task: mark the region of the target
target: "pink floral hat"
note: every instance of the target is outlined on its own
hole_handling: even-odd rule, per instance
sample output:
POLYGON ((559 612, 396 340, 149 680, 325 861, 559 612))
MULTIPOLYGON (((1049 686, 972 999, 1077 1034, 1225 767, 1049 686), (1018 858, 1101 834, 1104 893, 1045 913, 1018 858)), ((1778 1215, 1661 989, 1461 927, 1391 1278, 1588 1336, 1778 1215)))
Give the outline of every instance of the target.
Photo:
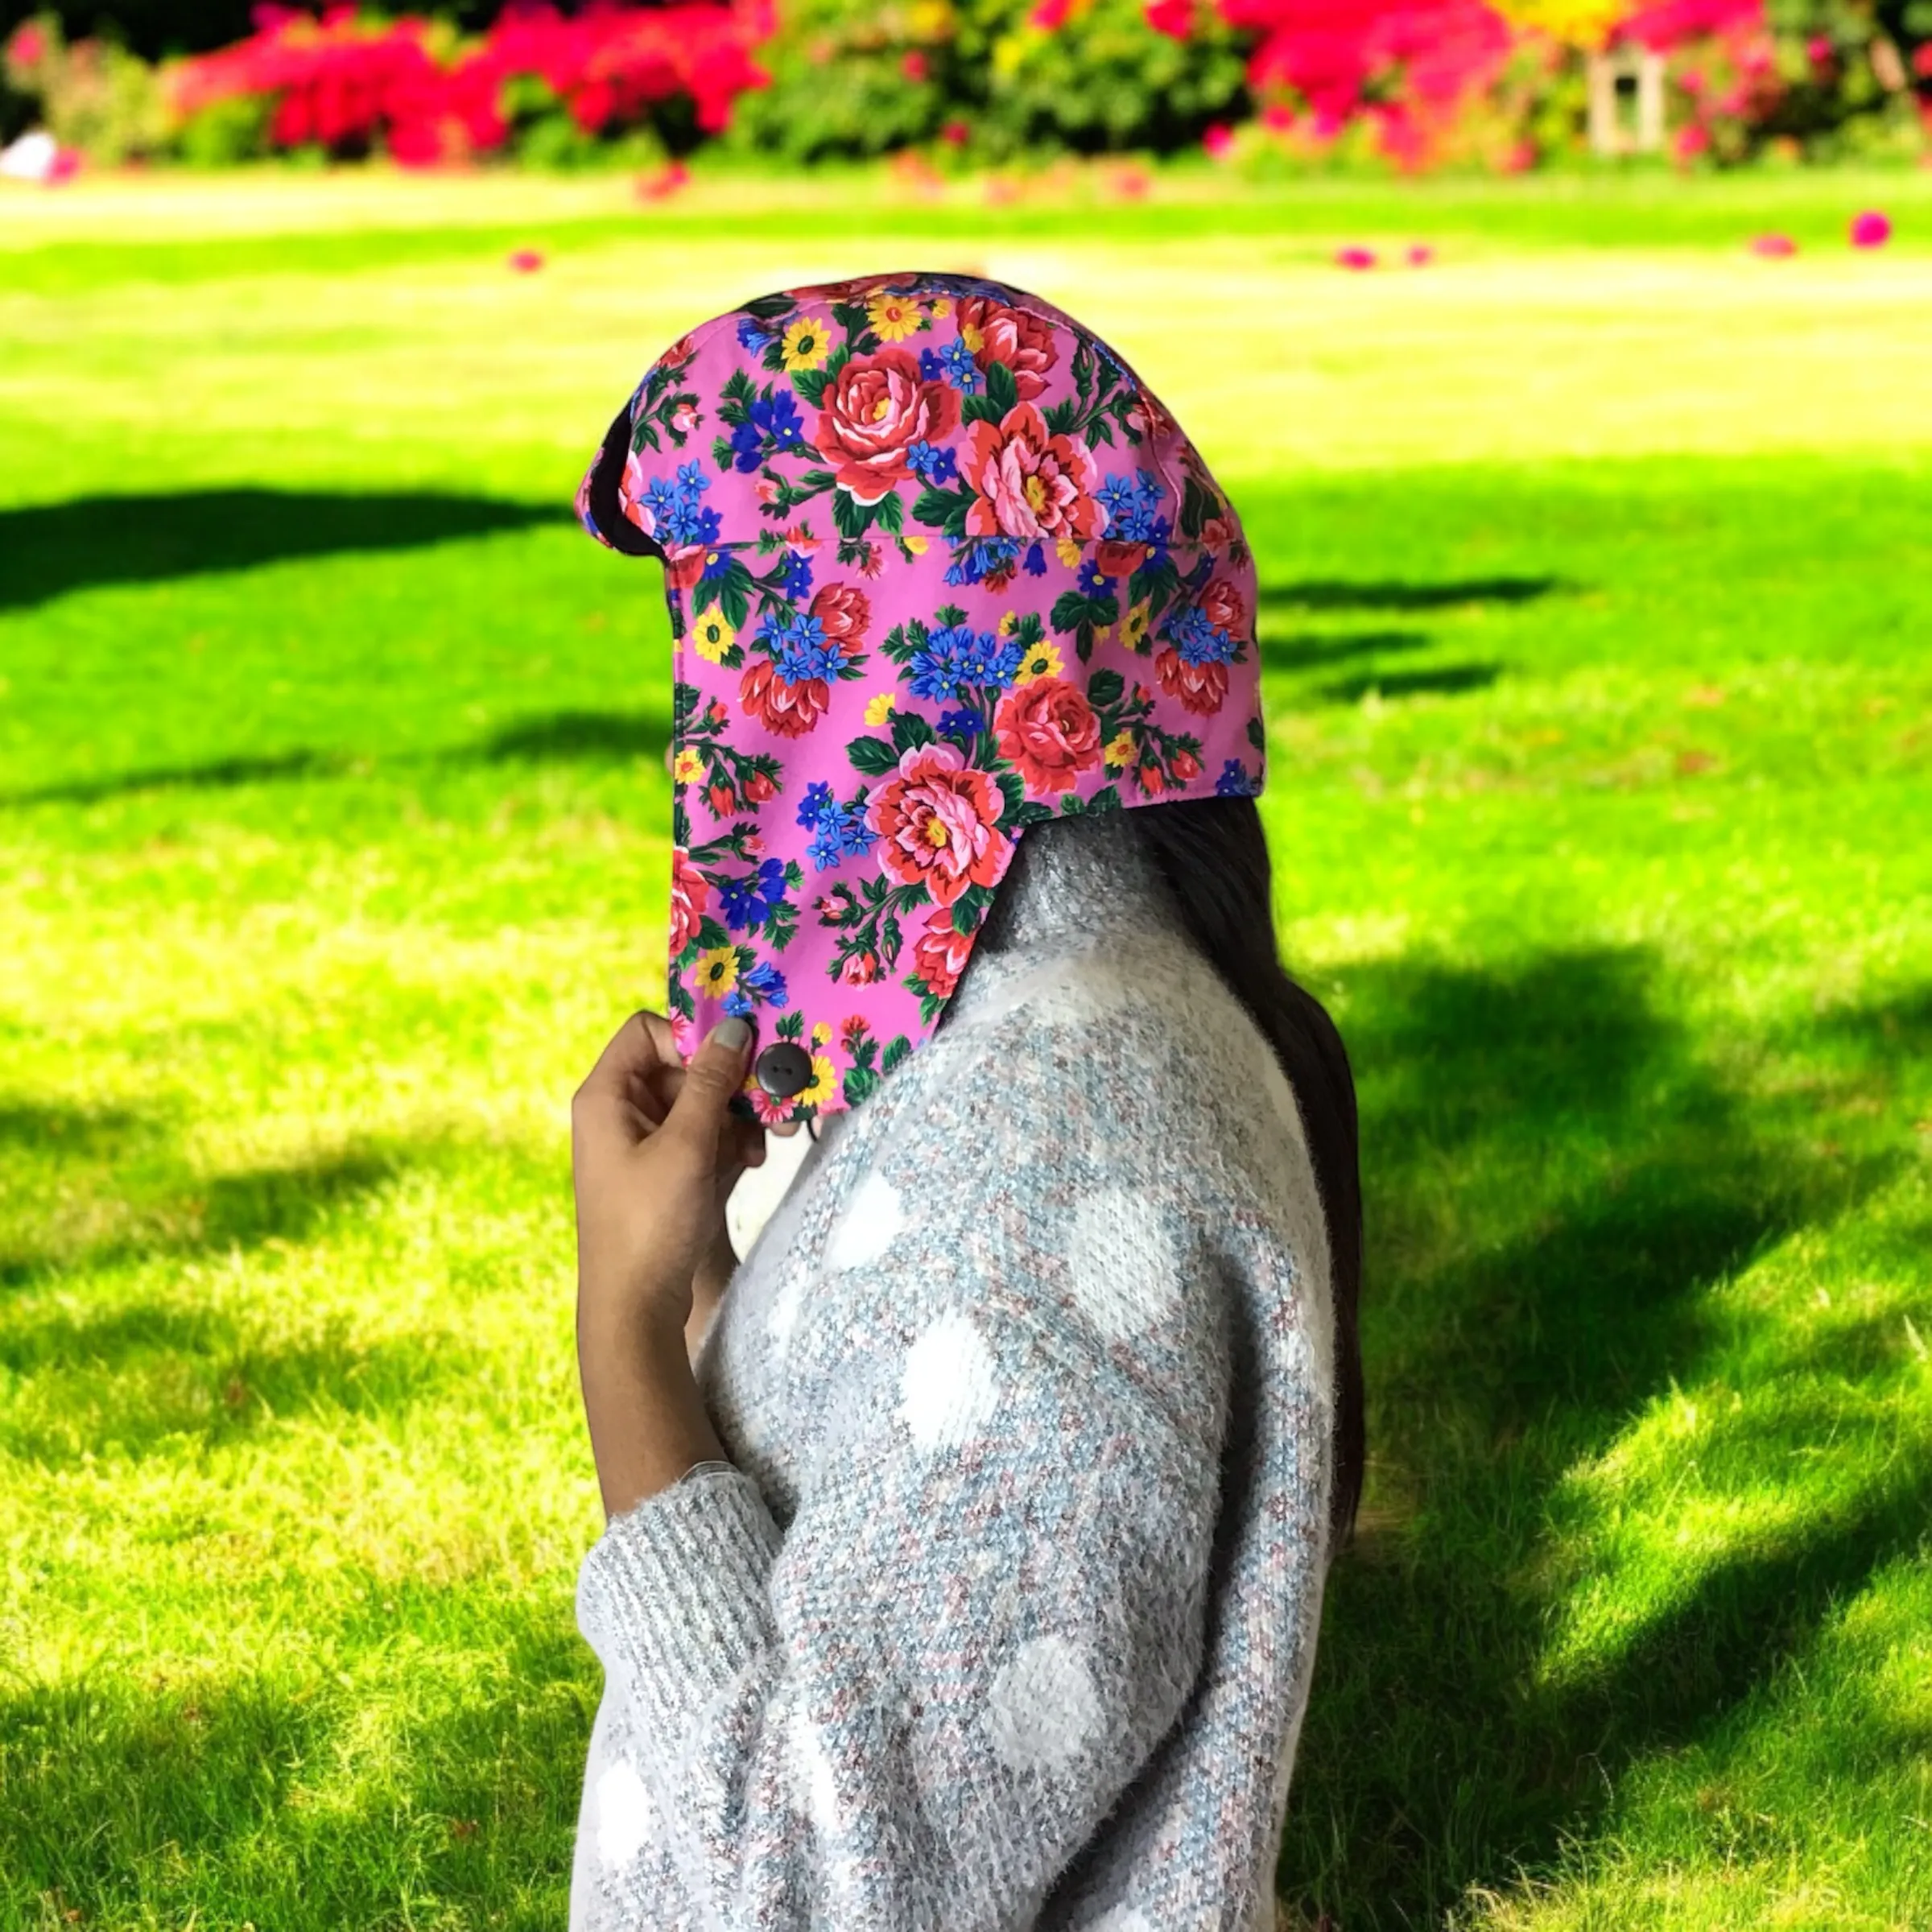
POLYGON ((672 636, 674 819, 668 1004, 687 1055, 720 1017, 745 1014, 759 1030, 745 1093, 768 1123, 850 1107, 931 1034, 964 969, 995 890, 1027 828, 1057 815, 1260 791, 1265 774, 1253 562, 1236 514, 1173 419, 1113 349, 1061 311, 1022 290, 978 279, 910 272, 792 290, 749 302, 683 336, 648 369, 583 480, 576 507, 588 531, 613 549, 663 559, 672 636))

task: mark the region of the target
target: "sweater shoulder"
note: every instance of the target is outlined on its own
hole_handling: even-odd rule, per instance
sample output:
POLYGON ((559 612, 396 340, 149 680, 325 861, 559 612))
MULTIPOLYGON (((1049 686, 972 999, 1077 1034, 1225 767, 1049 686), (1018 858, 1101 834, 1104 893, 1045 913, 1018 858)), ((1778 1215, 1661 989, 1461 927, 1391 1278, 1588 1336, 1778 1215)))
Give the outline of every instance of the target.
POLYGON ((952 1015, 927 1049, 934 1087, 972 1084, 1018 1126, 1050 1134, 1071 1118, 1091 1132, 1100 1146, 1121 1148, 1136 1140, 1170 1160, 1203 1156, 1226 1183, 1269 1193, 1311 1175, 1306 1129, 1298 1101, 1264 1032, 1211 963, 1185 935, 1158 928, 1091 947, 1029 960, 997 955, 976 963, 952 1015))

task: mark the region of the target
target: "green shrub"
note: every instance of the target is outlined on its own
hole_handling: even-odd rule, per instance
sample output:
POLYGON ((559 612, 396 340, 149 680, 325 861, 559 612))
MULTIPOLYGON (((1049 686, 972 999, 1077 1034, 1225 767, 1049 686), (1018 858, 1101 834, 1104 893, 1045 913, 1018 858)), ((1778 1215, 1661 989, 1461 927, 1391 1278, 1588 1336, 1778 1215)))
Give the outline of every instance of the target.
POLYGON ((57 16, 46 12, 23 24, 9 39, 6 68, 8 89, 26 101, 62 147, 84 152, 96 161, 110 165, 159 153, 169 145, 171 128, 155 70, 118 43, 101 37, 67 42, 57 16))
POLYGON ((785 10, 778 34, 758 56, 774 83, 737 104, 731 145, 794 161, 872 155, 948 137, 975 159, 997 160, 1060 151, 1098 152, 1191 146, 1210 124, 1247 111, 1243 56, 1233 31, 1212 22, 1181 43, 1148 26, 1139 0, 1085 0, 1054 31, 1030 23, 1035 0, 915 0, 854 9, 842 0, 799 0, 785 10))
POLYGON ((267 151, 266 129, 275 106, 272 96, 234 96, 213 104, 189 118, 179 130, 178 144, 182 158, 192 166, 213 168, 231 166, 254 158, 267 151))

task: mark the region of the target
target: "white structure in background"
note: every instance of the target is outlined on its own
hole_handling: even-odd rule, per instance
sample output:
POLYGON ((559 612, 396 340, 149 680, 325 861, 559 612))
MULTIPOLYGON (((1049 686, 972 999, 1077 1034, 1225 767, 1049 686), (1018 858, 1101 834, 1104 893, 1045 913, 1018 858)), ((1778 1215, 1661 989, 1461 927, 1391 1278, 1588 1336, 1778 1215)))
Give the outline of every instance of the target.
POLYGON ((1665 144, 1665 60, 1661 52, 1625 43, 1609 50, 1589 53, 1586 63, 1588 135, 1592 151, 1600 156, 1661 152, 1665 144))
POLYGON ((0 177, 43 184, 53 179, 58 169, 60 151, 54 135, 41 129, 24 133, 0 152, 0 177))

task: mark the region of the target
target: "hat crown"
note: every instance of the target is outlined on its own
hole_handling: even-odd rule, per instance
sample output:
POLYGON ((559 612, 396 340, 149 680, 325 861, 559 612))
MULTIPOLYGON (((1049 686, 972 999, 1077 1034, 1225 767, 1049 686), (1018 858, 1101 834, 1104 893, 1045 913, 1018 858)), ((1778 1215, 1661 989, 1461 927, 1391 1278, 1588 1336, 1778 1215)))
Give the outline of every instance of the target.
POLYGON ((591 533, 613 547, 663 559, 674 641, 674 844, 670 1002, 682 1044, 727 1012, 752 1016, 763 1036, 803 1046, 811 1080, 792 1096, 750 1093, 768 1119, 851 1104, 933 1030, 1019 837, 1045 818, 1260 788, 1263 768, 1253 564, 1234 510, 1172 416, 1112 347, 1060 309, 1020 289, 981 279, 916 271, 811 286, 752 300, 682 336, 647 369, 586 476, 577 506, 591 533))

